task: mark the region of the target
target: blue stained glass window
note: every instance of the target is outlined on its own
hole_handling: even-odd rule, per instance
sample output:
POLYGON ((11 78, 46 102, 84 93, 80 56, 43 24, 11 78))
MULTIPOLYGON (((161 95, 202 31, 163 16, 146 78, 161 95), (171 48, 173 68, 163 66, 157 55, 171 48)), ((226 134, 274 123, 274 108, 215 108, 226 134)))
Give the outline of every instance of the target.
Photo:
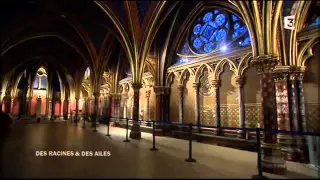
POLYGON ((202 24, 198 24, 194 27, 193 31, 195 35, 199 34, 202 26, 200 25, 202 24))
POLYGON ((33 88, 38 89, 39 83, 39 79, 38 75, 36 75, 34 81, 34 83, 33 88))
POLYGON ((245 39, 241 44, 241 46, 246 46, 251 44, 251 40, 250 36, 246 37, 245 39))
POLYGON ((227 33, 226 30, 222 29, 220 30, 219 30, 216 37, 216 41, 220 41, 218 42, 225 40, 226 38, 227 33))
POLYGON ((241 24, 239 23, 235 23, 234 28, 236 30, 239 28, 241 28, 241 24))
POLYGON ((214 47, 214 43, 212 42, 205 44, 204 49, 204 51, 208 53, 213 51, 214 47))
POLYGON ((191 32, 192 33, 189 37, 190 47, 186 46, 186 45, 180 50, 192 56, 192 53, 189 48, 193 48, 195 50, 192 52, 196 52, 200 54, 206 53, 210 53, 216 49, 220 49, 224 45, 230 46, 229 44, 233 47, 241 47, 246 46, 251 44, 250 36, 247 28, 240 18, 232 13, 219 10, 215 9, 206 13, 201 17, 197 18, 194 26, 191 32), (225 42, 229 40, 232 42, 225 42), (235 44, 237 46, 232 46, 235 44))
POLYGON ((230 23, 228 21, 226 24, 226 28, 229 29, 230 27, 230 23))
POLYGON ((213 13, 211 12, 209 12, 205 14, 203 18, 204 23, 205 22, 209 22, 208 21, 212 20, 213 16, 213 13))
POLYGON ((194 41, 193 46, 197 49, 199 49, 203 44, 202 40, 200 39, 202 38, 196 38, 194 41))
POLYGON ((45 77, 41 77, 41 89, 46 89, 47 78, 45 77))
POLYGON ((236 15, 232 15, 233 22, 234 21, 240 20, 239 19, 236 15))
POLYGON ((226 19, 226 16, 224 14, 220 14, 218 15, 217 15, 215 20, 218 25, 221 26, 225 23, 226 19))
POLYGON ((309 27, 313 27, 320 26, 320 17, 317 17, 313 23, 309 25, 311 26, 309 27))
POLYGON ((205 30, 203 34, 205 38, 206 37, 208 40, 210 38, 214 31, 214 28, 212 26, 208 25, 205 30))
POLYGON ((199 49, 198 52, 199 54, 203 54, 204 53, 202 49, 199 49))

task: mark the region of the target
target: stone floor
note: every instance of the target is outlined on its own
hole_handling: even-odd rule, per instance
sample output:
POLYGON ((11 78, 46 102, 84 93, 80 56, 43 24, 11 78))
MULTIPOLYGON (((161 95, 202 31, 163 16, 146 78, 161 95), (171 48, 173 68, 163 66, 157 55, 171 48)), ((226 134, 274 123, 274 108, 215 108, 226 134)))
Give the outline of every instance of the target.
MULTIPOLYGON (((105 136, 107 126, 101 125, 97 128, 99 132, 93 132, 91 128, 82 129, 82 124, 76 127, 68 122, 57 122, 51 123, 43 122, 39 124, 33 123, 22 123, 16 122, 13 127, 13 133, 6 143, 2 156, 2 160, 5 177, 30 178, 123 178, 229 178, 251 178, 252 174, 257 174, 256 165, 256 154, 252 152, 248 152, 234 149, 193 142, 193 155, 197 162, 195 163, 188 163, 183 160, 188 157, 188 141, 163 137, 156 137, 156 145, 159 150, 158 152, 153 152, 148 149, 152 146, 152 136, 146 133, 142 133, 142 139, 129 142, 122 142, 125 138, 125 130, 114 127, 110 129, 111 137, 105 136), (70 157, 42 157, 36 156, 36 151, 55 151, 53 150, 88 151, 110 151, 111 155, 107 157, 78 157, 74 156, 70 157)), ((307 165, 289 162, 287 162, 288 172, 285 176, 281 176, 263 173, 270 178, 320 178, 319 173, 308 168, 307 165)))

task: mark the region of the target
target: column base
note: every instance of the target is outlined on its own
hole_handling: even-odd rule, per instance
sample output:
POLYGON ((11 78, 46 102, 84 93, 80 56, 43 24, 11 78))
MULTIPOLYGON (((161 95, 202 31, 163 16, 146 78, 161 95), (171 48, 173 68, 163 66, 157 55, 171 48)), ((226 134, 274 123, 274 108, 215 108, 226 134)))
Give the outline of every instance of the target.
POLYGON ((262 143, 262 156, 261 161, 262 167, 262 171, 270 173, 282 175, 285 174, 286 170, 286 163, 282 155, 281 149, 280 148, 278 144, 276 144, 262 143))
POLYGON ((135 139, 141 139, 141 133, 139 124, 135 124, 135 121, 131 128, 130 134, 130 138, 135 139))

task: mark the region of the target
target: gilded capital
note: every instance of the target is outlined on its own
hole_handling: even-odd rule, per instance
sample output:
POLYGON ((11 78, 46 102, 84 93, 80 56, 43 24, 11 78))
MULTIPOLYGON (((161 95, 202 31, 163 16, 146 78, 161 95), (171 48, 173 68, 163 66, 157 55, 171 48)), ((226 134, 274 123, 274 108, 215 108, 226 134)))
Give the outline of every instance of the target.
POLYGON ((251 62, 252 66, 256 67, 259 74, 260 73, 265 73, 272 72, 275 67, 278 63, 278 58, 276 56, 270 55, 262 55, 264 56, 259 56, 253 57, 252 61, 251 62))
POLYGON ((221 85, 221 81, 219 80, 212 80, 211 83, 214 88, 219 88, 221 85))
POLYGON ((200 86, 200 83, 193 83, 192 87, 196 90, 198 90, 200 86))
POLYGON ((274 74, 273 72, 273 77, 275 82, 286 81, 288 80, 289 76, 288 72, 275 72, 274 74))
POLYGON ((235 78, 235 82, 237 86, 242 87, 243 87, 244 83, 245 83, 244 78, 243 76, 236 76, 235 78))

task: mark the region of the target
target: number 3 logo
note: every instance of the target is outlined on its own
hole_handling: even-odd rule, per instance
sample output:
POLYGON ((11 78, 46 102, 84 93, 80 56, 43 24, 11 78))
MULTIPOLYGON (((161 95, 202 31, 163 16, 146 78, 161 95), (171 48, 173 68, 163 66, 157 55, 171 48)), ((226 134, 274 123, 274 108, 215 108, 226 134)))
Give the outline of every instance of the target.
POLYGON ((292 16, 288 16, 284 17, 284 28, 287 29, 294 30, 295 17, 293 14, 292 16))

